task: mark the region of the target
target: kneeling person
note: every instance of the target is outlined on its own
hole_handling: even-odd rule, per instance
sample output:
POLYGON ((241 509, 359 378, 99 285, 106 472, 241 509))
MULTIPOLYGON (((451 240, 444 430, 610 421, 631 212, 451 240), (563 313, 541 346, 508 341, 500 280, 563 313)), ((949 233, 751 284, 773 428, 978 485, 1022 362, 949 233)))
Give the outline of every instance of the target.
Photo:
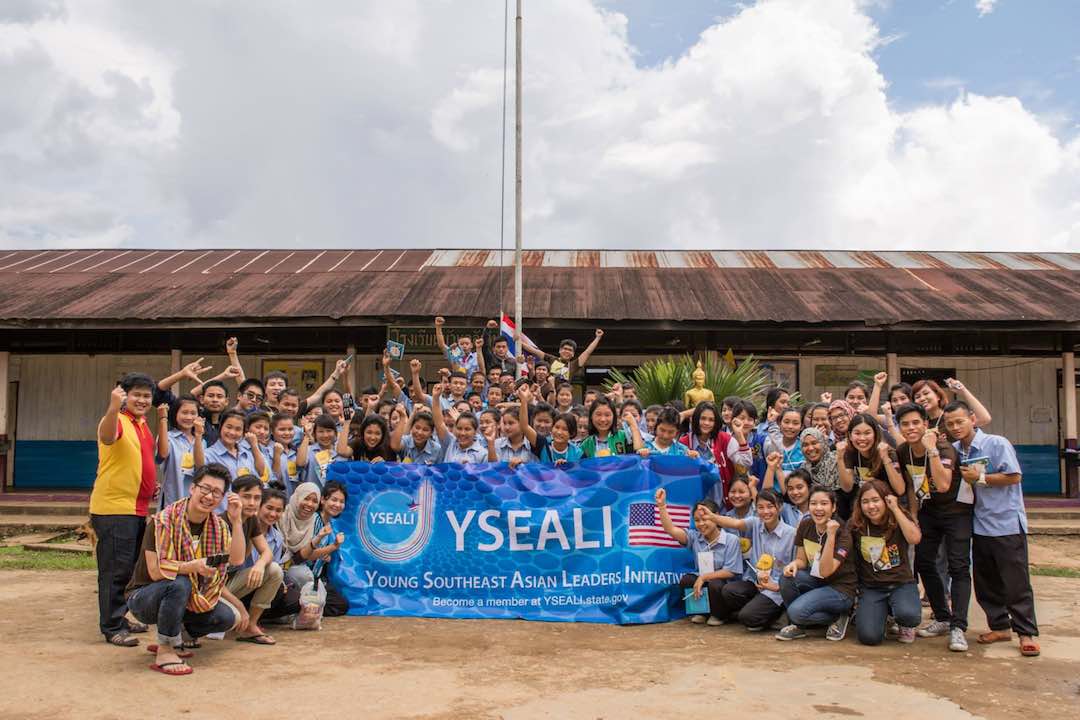
POLYGON ((163 508, 147 526, 136 568, 126 590, 127 606, 140 622, 157 625, 158 639, 156 662, 150 668, 169 675, 186 675, 193 671, 179 656, 182 644, 182 628, 194 638, 242 627, 247 615, 221 601, 225 590, 227 566, 244 562, 244 538, 240 498, 229 492, 230 470, 216 463, 199 468, 192 480, 191 495, 163 508), (214 513, 216 506, 228 492, 227 515, 223 518, 214 513))
POLYGON ((245 558, 241 567, 230 569, 227 585, 228 591, 240 600, 252 594, 247 629, 237 635, 237 640, 263 645, 275 644, 274 639, 263 631, 259 625, 259 621, 264 611, 270 607, 283 581, 283 572, 280 565, 274 561, 274 555, 266 540, 258 518, 259 510, 264 490, 258 478, 246 476, 237 479, 232 488, 241 500, 245 549, 245 558))

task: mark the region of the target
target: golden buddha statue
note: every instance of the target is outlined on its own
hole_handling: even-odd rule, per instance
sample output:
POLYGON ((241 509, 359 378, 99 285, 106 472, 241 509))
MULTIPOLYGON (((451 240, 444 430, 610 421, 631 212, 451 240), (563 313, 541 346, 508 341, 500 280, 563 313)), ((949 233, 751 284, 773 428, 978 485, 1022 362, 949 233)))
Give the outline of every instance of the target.
POLYGON ((684 393, 684 404, 687 409, 693 408, 699 403, 704 401, 715 402, 714 392, 704 386, 706 377, 700 359, 692 375, 694 386, 684 393))

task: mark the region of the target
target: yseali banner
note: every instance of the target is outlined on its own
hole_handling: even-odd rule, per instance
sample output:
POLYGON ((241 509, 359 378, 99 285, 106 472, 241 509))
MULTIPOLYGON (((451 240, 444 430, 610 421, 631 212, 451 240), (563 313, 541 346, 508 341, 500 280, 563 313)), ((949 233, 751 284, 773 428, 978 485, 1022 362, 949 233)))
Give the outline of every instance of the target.
POLYGON ((470 618, 511 618, 627 624, 661 622, 684 616, 682 597, 673 587, 683 573, 693 571, 693 557, 662 530, 653 499, 656 488, 665 487, 672 521, 685 528, 691 523, 691 508, 719 480, 715 467, 691 458, 626 456, 592 459, 562 467, 530 463, 511 470, 506 463, 477 465, 340 462, 329 466, 327 479, 344 483, 349 488, 346 509, 334 524, 347 538, 331 568, 333 584, 350 602, 350 614, 470 618))

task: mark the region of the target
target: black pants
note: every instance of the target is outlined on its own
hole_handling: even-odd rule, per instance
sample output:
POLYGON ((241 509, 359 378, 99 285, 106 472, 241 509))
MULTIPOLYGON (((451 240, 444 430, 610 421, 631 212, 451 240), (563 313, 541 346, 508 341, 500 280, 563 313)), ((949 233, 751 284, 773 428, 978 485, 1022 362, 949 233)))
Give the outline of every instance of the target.
MULTIPOLYGON (((279 588, 270 606, 262 613, 261 620, 273 620, 300 613, 300 589, 296 584, 291 584, 286 581, 279 588)), ((245 598, 245 605, 249 605, 251 594, 245 598)))
POLYGON ((1035 615, 1034 600, 1028 567, 1027 535, 1021 534, 994 537, 975 534, 973 538, 974 582, 976 599, 986 615, 990 630, 1012 630, 1022 636, 1039 636, 1035 615))
POLYGON ((146 524, 146 518, 133 515, 91 515, 91 523, 97 537, 96 556, 98 580, 99 627, 101 632, 107 639, 129 627, 125 616, 127 608, 124 596, 124 591, 133 573, 146 524))
POLYGON ((329 578, 329 565, 325 564, 321 576, 321 582, 325 585, 326 591, 326 602, 323 613, 323 617, 337 617, 347 614, 349 607, 348 599, 338 592, 329 578))
MULTIPOLYGON (((725 617, 719 613, 722 606, 721 591, 725 584, 730 581, 723 579, 714 579, 705 583, 705 589, 709 597, 710 615, 719 618, 725 617)), ((698 578, 697 574, 690 573, 683 575, 679 582, 679 586, 684 589, 688 589, 692 588, 698 578)))
POLYGON ((784 608, 760 592, 754 583, 746 580, 734 580, 726 583, 721 591, 721 611, 715 614, 722 619, 736 619, 746 627, 755 629, 768 627, 779 618, 784 608))
POLYGON ((936 620, 949 623, 951 627, 966 631, 968 627, 968 610, 971 592, 970 560, 972 531, 972 515, 968 513, 948 514, 924 510, 918 513, 922 539, 915 549, 916 568, 921 579, 936 620), (937 562, 939 551, 943 546, 946 553, 948 573, 951 584, 948 593, 937 562), (951 600, 951 610, 946 596, 951 600))

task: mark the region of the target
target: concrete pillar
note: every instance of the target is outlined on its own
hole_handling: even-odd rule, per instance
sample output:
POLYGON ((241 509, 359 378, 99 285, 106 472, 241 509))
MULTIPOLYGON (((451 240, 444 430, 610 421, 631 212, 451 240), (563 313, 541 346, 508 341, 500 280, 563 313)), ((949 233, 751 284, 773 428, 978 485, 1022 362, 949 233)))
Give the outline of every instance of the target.
MULTIPOLYGON (((178 349, 173 349, 169 352, 171 353, 170 374, 174 374, 180 371, 182 367, 182 351, 178 349)), ((182 381, 176 384, 172 390, 174 394, 178 396, 183 392, 181 387, 182 381)))
POLYGON ((356 357, 356 348, 355 344, 349 344, 346 349, 346 357, 353 357, 347 370, 351 392, 356 393, 360 387, 358 369, 359 364, 356 357))
MULTIPOLYGON (((886 358, 886 371, 889 377, 888 381, 890 385, 900 382, 900 371, 897 353, 887 353, 886 358)), ((888 387, 884 388, 884 392, 888 393, 888 387)), ((887 400, 887 397, 883 397, 882 400, 887 400)))
MULTIPOLYGON (((8 442, 8 415, 9 361, 10 353, 6 351, 0 351, 0 446, 6 446, 8 442)), ((4 450, 0 455, 0 492, 5 492, 7 488, 8 470, 8 463, 11 462, 12 454, 10 450, 4 450)))
POLYGON ((1062 386, 1064 397, 1064 443, 1066 452, 1065 467, 1065 496, 1073 498, 1080 497, 1080 471, 1078 471, 1077 442, 1077 392, 1075 380, 1076 365, 1074 352, 1063 352, 1062 386))

